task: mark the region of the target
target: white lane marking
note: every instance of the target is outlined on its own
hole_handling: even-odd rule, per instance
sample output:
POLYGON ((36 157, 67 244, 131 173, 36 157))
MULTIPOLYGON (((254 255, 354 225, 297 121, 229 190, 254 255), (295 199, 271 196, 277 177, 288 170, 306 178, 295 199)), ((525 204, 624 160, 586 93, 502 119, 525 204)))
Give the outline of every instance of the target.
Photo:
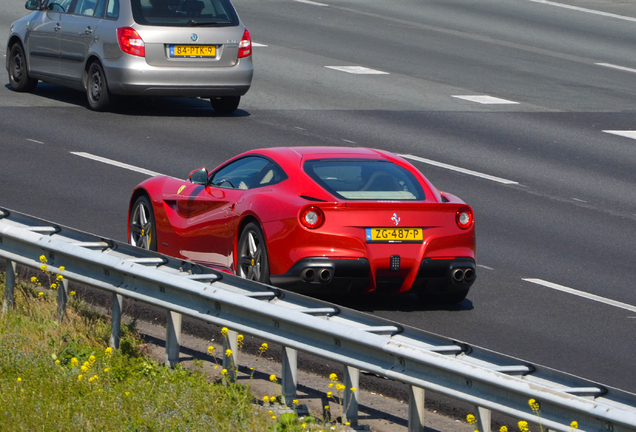
POLYGON ((268 45, 258 43, 254 42, 252 42, 252 46, 255 47, 268 47, 268 45))
POLYGON ((604 133, 606 133, 620 136, 632 139, 636 139, 636 131, 632 130, 603 130, 604 133))
POLYGON ((295 127, 295 129, 302 130, 302 131, 306 131, 306 129, 301 127, 295 127))
POLYGON ((479 267, 489 270, 495 270, 495 269, 481 264, 477 264, 477 267, 479 267))
POLYGON ((627 310, 632 312, 636 312, 636 307, 628 304, 609 299, 592 294, 577 290, 539 279, 527 278, 523 278, 522 280, 536 284, 541 285, 545 287, 564 292, 602 303, 627 310))
POLYGON ((328 4, 320 3, 308 0, 294 0, 294 1, 311 5, 318 6, 323 6, 321 7, 329 6, 328 4))
POLYGON ((578 11, 608 17, 629 21, 636 22, 636 18, 632 17, 626 16, 595 10, 554 2, 546 0, 527 0, 527 1, 549 5, 578 11))
POLYGON ((33 142, 39 144, 44 144, 44 142, 39 141, 32 139, 25 139, 28 141, 33 142))
POLYGON ((578 202, 587 203, 587 201, 581 199, 575 198, 574 197, 571 199, 578 202))
POLYGON ((98 156, 83 152, 71 152, 72 154, 104 163, 144 174, 151 176, 158 176, 163 174, 142 168, 98 156))
POLYGON ((461 99, 482 104, 520 104, 517 102, 511 101, 490 96, 486 95, 452 95, 452 97, 461 99))
POLYGON ((327 68, 336 70, 352 74, 364 74, 383 75, 387 75, 390 73, 359 66, 324 66, 327 68))
POLYGON ((356 142, 350 140, 344 139, 342 139, 342 141, 353 144, 356 144, 356 142))
POLYGON ((622 66, 605 63, 595 63, 595 65, 597 65, 615 69, 629 72, 634 73, 636 73, 636 69, 624 67, 622 66))
POLYGON ((518 182, 501 178, 478 172, 435 161, 408 154, 398 154, 398 156, 409 159, 414 160, 435 166, 458 172, 486 179, 504 184, 519 184, 518 182))

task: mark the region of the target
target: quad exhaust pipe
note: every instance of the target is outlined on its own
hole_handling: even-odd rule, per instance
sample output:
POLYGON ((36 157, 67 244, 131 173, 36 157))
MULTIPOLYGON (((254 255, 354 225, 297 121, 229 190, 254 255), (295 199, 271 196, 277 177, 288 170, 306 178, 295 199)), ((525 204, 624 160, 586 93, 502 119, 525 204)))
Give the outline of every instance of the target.
POLYGON ((464 268, 466 269, 459 268, 455 268, 452 272, 451 276, 454 283, 469 282, 474 281, 476 277, 476 273, 474 269, 470 268, 464 268))
POLYGON ((326 283, 330 282, 333 276, 333 270, 330 268, 317 268, 309 267, 304 269, 301 273, 301 277, 304 282, 312 283, 313 282, 326 283))

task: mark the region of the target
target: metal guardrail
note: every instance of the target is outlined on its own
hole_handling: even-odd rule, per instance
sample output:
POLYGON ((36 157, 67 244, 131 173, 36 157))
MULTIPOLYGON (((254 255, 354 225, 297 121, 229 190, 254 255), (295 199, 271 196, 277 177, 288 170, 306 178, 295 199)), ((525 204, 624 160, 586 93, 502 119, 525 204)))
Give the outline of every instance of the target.
MULTIPOLYGON (((475 405, 478 430, 489 432, 491 410, 533 423, 537 421, 527 402, 532 398, 540 404, 541 423, 545 429, 569 432, 571 421, 578 421, 578 431, 636 431, 636 395, 554 370, 336 305, 240 278, 202 266, 131 246, 127 244, 62 226, 0 207, 0 256, 8 260, 4 309, 12 304, 16 263, 35 268, 40 268, 39 256, 47 256, 49 268, 71 280, 113 293, 113 318, 111 346, 118 347, 123 296, 168 310, 165 363, 172 366, 178 361, 181 330, 181 316, 185 315, 231 329, 227 343, 233 357, 224 357, 224 365, 238 364, 237 333, 242 332, 283 346, 282 390, 285 401, 292 401, 296 396, 298 350, 343 364, 345 386, 359 388, 359 371, 364 370, 409 385, 409 431, 423 431, 425 388, 475 405)), ((358 392, 346 391, 343 406, 347 408, 344 417, 355 427, 358 417, 358 392)), ((65 309, 68 286, 66 282, 58 294, 58 313, 65 309)))

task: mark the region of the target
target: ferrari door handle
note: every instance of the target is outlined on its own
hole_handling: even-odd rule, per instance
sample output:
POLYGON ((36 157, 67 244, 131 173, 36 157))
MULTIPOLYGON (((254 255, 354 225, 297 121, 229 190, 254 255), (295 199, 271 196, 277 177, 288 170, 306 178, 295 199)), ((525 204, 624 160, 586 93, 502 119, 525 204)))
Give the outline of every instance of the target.
POLYGON ((229 207, 228 207, 230 211, 233 211, 235 209, 236 203, 231 204, 229 207))

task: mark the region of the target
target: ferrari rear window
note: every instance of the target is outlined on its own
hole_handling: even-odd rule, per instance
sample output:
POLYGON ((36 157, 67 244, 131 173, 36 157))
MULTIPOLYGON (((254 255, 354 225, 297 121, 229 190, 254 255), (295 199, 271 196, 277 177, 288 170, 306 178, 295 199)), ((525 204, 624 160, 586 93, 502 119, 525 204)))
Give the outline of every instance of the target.
POLYGON ((417 179, 407 170, 388 161, 375 160, 337 159, 307 160, 304 165, 304 171, 322 187, 335 196, 347 200, 367 200, 420 201, 425 200, 425 194, 417 179))
POLYGON ((158 26, 199 27, 216 27, 235 26, 239 24, 238 17, 229 0, 131 0, 132 11, 135 22, 143 25, 158 26))

